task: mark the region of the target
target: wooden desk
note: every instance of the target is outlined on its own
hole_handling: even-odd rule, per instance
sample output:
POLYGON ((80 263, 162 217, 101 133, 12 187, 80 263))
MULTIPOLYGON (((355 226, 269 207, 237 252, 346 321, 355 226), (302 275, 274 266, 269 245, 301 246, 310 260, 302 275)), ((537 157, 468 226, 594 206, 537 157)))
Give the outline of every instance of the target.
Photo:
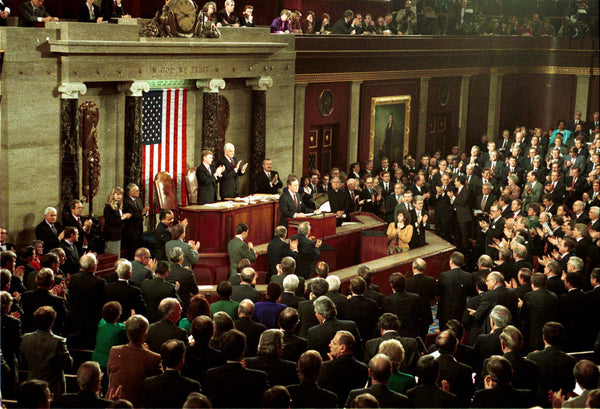
POLYGON ((298 225, 307 220, 311 226, 310 236, 313 236, 317 238, 322 238, 334 235, 336 234, 336 216, 332 213, 322 213, 324 214, 302 217, 288 218, 288 237, 298 234, 298 225))
POLYGON ((248 241, 256 245, 268 243, 273 236, 274 227, 277 225, 278 201, 272 200, 266 200, 262 202, 249 204, 237 203, 232 207, 224 208, 216 208, 209 205, 189 205, 181 208, 182 217, 188 219, 187 239, 201 242, 200 253, 214 253, 227 252, 227 242, 235 236, 235 227, 240 223, 246 223, 249 227, 248 241))

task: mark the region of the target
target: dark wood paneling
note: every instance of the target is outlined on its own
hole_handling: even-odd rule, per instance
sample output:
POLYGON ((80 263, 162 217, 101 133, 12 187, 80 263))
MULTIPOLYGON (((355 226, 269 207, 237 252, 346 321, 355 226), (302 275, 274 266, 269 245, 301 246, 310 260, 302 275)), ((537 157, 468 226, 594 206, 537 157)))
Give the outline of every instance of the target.
MULTIPOLYGON (((331 125, 336 127, 339 131, 332 141, 333 152, 332 165, 338 167, 345 172, 348 166, 347 159, 347 151, 349 111, 350 83, 327 83, 325 84, 311 84, 307 86, 305 97, 305 115, 304 119, 305 145, 305 152, 308 146, 309 131, 311 127, 315 127, 331 125), (330 115, 326 117, 322 116, 319 110, 319 98, 324 90, 330 90, 333 97, 333 110, 330 115)), ((308 170, 308 159, 305 154, 303 169, 303 174, 307 174, 308 170)))
POLYGON ((439 146, 438 149, 442 149, 443 152, 449 152, 452 146, 458 144, 458 124, 460 105, 460 97, 461 77, 446 77, 444 78, 432 78, 429 83, 428 102, 428 122, 433 120, 432 114, 445 114, 449 120, 446 125, 446 131, 445 146, 439 146), (447 99, 445 103, 442 98, 442 94, 447 91, 447 99))
MULTIPOLYGON (((410 135, 409 152, 415 152, 417 143, 416 139, 417 131, 420 81, 417 78, 412 80, 408 80, 384 82, 372 82, 364 83, 361 88, 359 139, 359 148, 358 157, 361 162, 366 161, 369 157, 369 146, 371 111, 371 99, 377 97, 407 95, 411 95, 410 135)), ((401 158, 390 158, 396 160, 401 158)))
POLYGON ((323 13, 329 14, 333 23, 343 16, 344 11, 349 9, 364 16, 367 13, 371 13, 375 20, 379 15, 384 15, 390 11, 390 2, 387 0, 331 0, 327 1, 319 0, 283 0, 284 7, 290 9, 298 9, 304 14, 310 10, 315 11, 318 20, 323 13))
POLYGON ((600 112, 600 77, 596 76, 591 78, 590 82, 590 86, 588 102, 588 110, 587 115, 585 119, 587 121, 591 121, 593 116, 593 112, 600 112))
POLYGON ((489 84, 490 78, 487 74, 480 76, 475 76, 471 77, 469 85, 469 103, 467 123, 467 139, 466 148, 468 149, 479 142, 481 136, 487 132, 487 124, 489 101, 489 84))

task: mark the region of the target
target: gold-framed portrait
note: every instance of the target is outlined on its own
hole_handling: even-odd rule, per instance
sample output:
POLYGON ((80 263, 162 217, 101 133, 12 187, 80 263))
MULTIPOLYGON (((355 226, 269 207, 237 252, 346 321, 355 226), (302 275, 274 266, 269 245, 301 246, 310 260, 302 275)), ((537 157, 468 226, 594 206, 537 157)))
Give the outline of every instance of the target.
POLYGON ((369 153, 369 158, 377 162, 383 157, 387 157, 391 162, 394 161, 402 162, 404 155, 408 154, 409 148, 410 115, 411 103, 411 95, 402 95, 398 96, 375 97, 371 99, 370 136, 369 153))

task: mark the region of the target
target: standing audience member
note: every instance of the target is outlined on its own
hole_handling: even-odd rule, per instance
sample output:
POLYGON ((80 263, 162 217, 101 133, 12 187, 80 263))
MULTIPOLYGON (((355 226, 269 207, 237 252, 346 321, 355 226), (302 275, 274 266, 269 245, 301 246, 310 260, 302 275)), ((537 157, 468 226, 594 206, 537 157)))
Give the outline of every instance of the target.
POLYGON ((214 326, 212 321, 209 316, 202 315, 197 317, 192 321, 191 332, 194 342, 186 349, 185 360, 183 371, 183 375, 196 380, 202 384, 204 381, 205 374, 208 369, 220 366, 225 365, 225 360, 219 351, 209 346, 209 342, 213 334, 214 326))
POLYGON ((146 315, 146 305, 140 289, 132 285, 129 281, 131 274, 132 265, 128 260, 123 260, 117 267, 118 281, 107 284, 104 288, 104 299, 106 302, 111 301, 116 301, 122 306, 122 312, 120 322, 126 321, 131 315, 136 314, 146 315))
POLYGON ((124 323, 119 322, 122 310, 121 305, 116 301, 110 301, 105 304, 102 311, 102 318, 98 324, 96 336, 96 342, 94 350, 92 354, 92 361, 98 362, 104 373, 106 373, 110 351, 113 346, 120 345, 127 343, 126 327, 124 323))
POLYGON ((150 325, 148 332, 146 341, 150 350, 157 353, 161 351, 161 347, 166 340, 177 339, 182 341, 186 344, 188 343, 187 332, 183 329, 178 327, 176 323, 180 320, 182 309, 178 300, 174 298, 165 298, 160 303, 158 309, 160 320, 150 325))
POLYGON ((283 331, 276 329, 268 329, 261 334, 257 351, 257 356, 245 359, 246 367, 250 369, 260 370, 267 373, 268 379, 270 385, 289 385, 298 383, 298 378, 296 364, 297 363, 281 359, 283 348, 283 331))
POLYGON ((112 404, 111 400, 101 398, 99 394, 101 387, 102 372, 98 363, 93 361, 86 361, 80 365, 77 371, 77 381, 80 391, 77 393, 68 393, 59 398, 54 404, 56 407, 65 408, 105 408, 112 404))
POLYGON ((249 299, 244 299, 239 303, 238 314, 239 318, 234 323, 235 329, 245 334, 246 343, 245 341, 246 349, 244 356, 251 357, 256 355, 259 341, 261 334, 267 329, 263 324, 255 322, 252 318, 254 311, 254 303, 249 299))
POLYGON ((158 310, 159 305, 162 300, 169 297, 174 298, 178 298, 177 289, 178 285, 170 283, 166 281, 170 271, 169 263, 163 261, 159 261, 156 267, 155 275, 152 279, 143 281, 141 285, 142 292, 147 308, 148 318, 150 322, 156 322, 159 318, 157 309, 158 310))
POLYGON ((182 309, 182 315, 186 316, 190 302, 190 298, 199 292, 197 283, 193 271, 188 267, 184 267, 185 259, 184 250, 180 247, 174 247, 169 251, 170 267, 170 271, 166 281, 176 286, 178 282, 178 294, 181 301, 182 309))
POLYGON ((317 382, 323 362, 319 353, 314 350, 308 350, 301 355, 298 360, 298 369, 300 380, 300 384, 287 386, 292 400, 291 405, 292 408, 319 408, 323 407, 332 408, 337 407, 338 402, 338 398, 336 394, 328 390, 321 388, 317 382))
POLYGON ((19 319, 11 315, 10 312, 13 301, 12 295, 5 291, 0 292, 1 306, 1 320, 2 334, 1 343, 2 357, 6 365, 2 365, 1 387, 2 395, 12 400, 16 393, 18 382, 18 359, 22 336, 21 331, 21 323, 19 319))
POLYGON ((105 221, 104 228, 104 238, 106 241, 106 245, 105 252, 115 254, 120 258, 121 252, 122 229, 126 220, 132 216, 131 213, 123 213, 123 195, 124 191, 121 187, 117 186, 112 188, 108 196, 104 209, 104 217, 105 221))
POLYGON ((227 245, 227 250, 229 255, 230 265, 230 279, 232 278, 237 274, 236 267, 239 261, 243 259, 247 259, 253 263, 256 259, 256 253, 253 247, 253 242, 245 242, 248 237, 249 231, 248 225, 244 223, 239 223, 235 229, 235 237, 230 240, 227 245))
POLYGON ((441 389, 438 385, 440 374, 440 364, 438 360, 431 355, 425 355, 420 358, 417 364, 416 374, 419 380, 419 385, 409 390, 405 393, 413 406, 417 408, 425 407, 446 408, 455 408, 459 407, 459 402, 457 396, 447 391, 448 387, 448 382, 442 382, 443 386, 441 389))

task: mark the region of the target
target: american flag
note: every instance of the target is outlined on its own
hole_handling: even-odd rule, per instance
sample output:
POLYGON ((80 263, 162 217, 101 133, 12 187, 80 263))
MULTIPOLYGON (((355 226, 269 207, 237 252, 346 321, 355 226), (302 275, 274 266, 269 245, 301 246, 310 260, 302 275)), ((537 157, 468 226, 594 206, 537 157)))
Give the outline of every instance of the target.
POLYGON ((155 213, 159 205, 154 193, 154 178, 157 173, 163 171, 169 172, 175 183, 179 200, 182 205, 187 204, 187 200, 184 180, 186 172, 187 144, 186 130, 187 126, 187 89, 165 89, 144 93, 142 107, 142 125, 143 163, 142 184, 144 188, 144 205, 149 205, 151 214, 155 213))

